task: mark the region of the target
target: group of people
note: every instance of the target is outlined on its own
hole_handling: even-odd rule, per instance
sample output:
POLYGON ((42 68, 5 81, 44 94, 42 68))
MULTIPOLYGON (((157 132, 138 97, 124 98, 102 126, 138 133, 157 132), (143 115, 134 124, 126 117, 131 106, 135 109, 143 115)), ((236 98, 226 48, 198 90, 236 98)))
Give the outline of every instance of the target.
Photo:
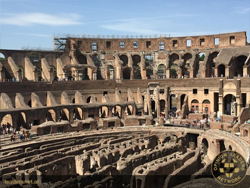
POLYGON ((19 131, 18 133, 14 132, 11 136, 11 142, 15 142, 16 138, 16 137, 20 137, 19 138, 21 141, 26 140, 27 136, 26 132, 24 130, 20 133, 19 131))

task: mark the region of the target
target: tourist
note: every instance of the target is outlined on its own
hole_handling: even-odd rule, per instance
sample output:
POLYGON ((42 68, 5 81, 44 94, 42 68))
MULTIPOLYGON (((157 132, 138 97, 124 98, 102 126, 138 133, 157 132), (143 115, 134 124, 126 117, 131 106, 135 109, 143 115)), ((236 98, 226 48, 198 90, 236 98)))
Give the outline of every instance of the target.
POLYGON ((20 133, 20 139, 22 142, 23 137, 22 133, 21 135, 20 133))

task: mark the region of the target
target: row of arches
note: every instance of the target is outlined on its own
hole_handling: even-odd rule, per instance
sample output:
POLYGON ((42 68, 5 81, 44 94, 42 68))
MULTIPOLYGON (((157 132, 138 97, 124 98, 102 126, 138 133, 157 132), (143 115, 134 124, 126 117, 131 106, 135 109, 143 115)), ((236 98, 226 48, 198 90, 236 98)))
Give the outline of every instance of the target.
POLYGON ((40 112, 39 119, 36 119, 35 114, 34 116, 30 115, 30 112, 24 112, 26 111, 20 112, 8 113, 1 118, 1 124, 0 128, 7 126, 11 126, 17 130, 21 130, 20 129, 21 126, 28 129, 31 128, 30 125, 38 125, 47 121, 51 121, 55 122, 62 121, 67 121, 71 122, 75 120, 82 120, 86 118, 87 117, 92 117, 98 120, 100 118, 105 118, 112 117, 116 116, 120 118, 124 118, 125 115, 132 115, 136 113, 136 108, 132 105, 128 105, 122 106, 118 105, 110 106, 100 105, 97 110, 93 111, 91 109, 87 110, 82 107, 76 107, 72 109, 71 108, 63 107, 56 108, 44 109, 40 112))
MULTIPOLYGON (((224 64, 216 65, 214 59, 218 56, 219 52, 215 51, 210 53, 206 52, 200 52, 194 55, 190 53, 186 53, 182 55, 175 52, 169 55, 169 61, 167 64, 161 63, 156 65, 155 61, 167 59, 166 54, 158 54, 156 58, 156 54, 148 54, 144 55, 146 75, 147 79, 155 78, 164 79, 166 78, 166 69, 170 69, 169 78, 175 78, 178 76, 185 76, 189 77, 190 75, 189 69, 192 68, 194 71, 192 77, 198 77, 202 74, 202 77, 213 77, 211 76, 225 77, 226 73, 225 69, 229 66, 229 75, 226 75, 231 78, 235 76, 245 76, 250 74, 249 62, 246 64, 247 56, 245 55, 241 55, 232 58, 228 65, 224 64), (242 71, 245 64, 247 65, 247 71, 242 71), (215 72, 215 68, 218 68, 217 72, 215 72), (206 72, 202 73, 203 68, 206 72)), ((142 79, 142 65, 140 64, 142 59, 141 55, 135 54, 131 56, 132 65, 128 65, 129 61, 129 58, 125 53, 118 56, 122 62, 122 73, 121 77, 124 79, 142 79)), ((81 70, 77 70, 80 76, 80 80, 86 80, 93 79, 89 77, 91 67, 88 68, 87 56, 78 51, 77 50, 75 56, 79 64, 87 66, 81 70)), ((41 54, 34 52, 30 52, 27 56, 32 64, 35 66, 38 73, 38 81, 44 80, 42 72, 41 61, 41 54)), ((102 72, 105 66, 102 63, 98 54, 94 54, 90 56, 96 68, 96 80, 104 80, 102 72)), ((57 71, 57 65, 55 59, 57 58, 49 54, 45 57, 48 59, 49 66, 53 73, 54 80, 59 80, 57 71)), ((14 61, 18 63, 17 66, 19 69, 21 79, 25 79, 25 64, 20 59, 21 54, 13 54, 14 61)), ((111 64, 106 67, 108 74, 107 79, 115 79, 116 69, 111 64)), ((65 70, 66 79, 70 80, 74 79, 74 75, 71 69, 65 70)), ((70 65, 71 63, 70 57, 67 56, 66 60, 62 57, 63 62, 70 65)), ((1 61, 6 60, 5 56, 0 52, 0 57, 1 61)), ((5 77, 11 80, 11 75, 6 72, 5 77)), ((114 60, 114 56, 111 56, 110 60, 114 60)))

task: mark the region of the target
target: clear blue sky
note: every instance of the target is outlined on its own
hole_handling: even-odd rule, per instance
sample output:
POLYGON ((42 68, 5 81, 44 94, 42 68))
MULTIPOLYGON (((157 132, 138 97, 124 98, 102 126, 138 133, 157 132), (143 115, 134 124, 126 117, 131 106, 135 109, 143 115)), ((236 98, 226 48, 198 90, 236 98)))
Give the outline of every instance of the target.
POLYGON ((250 0, 153 0, 81 0, 0 0, 0 49, 6 49, 39 48, 48 48, 52 49, 52 36, 61 34, 82 35, 130 35, 146 35, 165 34, 168 36, 185 36, 214 34, 241 31, 247 31, 248 42, 250 39, 250 0))

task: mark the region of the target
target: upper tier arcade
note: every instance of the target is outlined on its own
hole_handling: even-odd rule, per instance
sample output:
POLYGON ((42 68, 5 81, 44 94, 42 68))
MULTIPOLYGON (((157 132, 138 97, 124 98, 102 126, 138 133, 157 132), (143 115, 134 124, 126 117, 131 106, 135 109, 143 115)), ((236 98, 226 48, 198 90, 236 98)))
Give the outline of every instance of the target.
POLYGON ((144 36, 134 38, 129 36, 123 37, 106 37, 102 38, 98 37, 88 38, 67 38, 67 44, 66 49, 71 50, 77 48, 83 52, 89 52, 98 51, 96 52, 105 51, 158 51, 181 50, 203 49, 214 48, 241 47, 246 45, 246 32, 233 32, 235 33, 230 33, 210 35, 193 36, 179 37, 157 37, 152 38, 151 36, 147 37, 142 37, 144 36))

